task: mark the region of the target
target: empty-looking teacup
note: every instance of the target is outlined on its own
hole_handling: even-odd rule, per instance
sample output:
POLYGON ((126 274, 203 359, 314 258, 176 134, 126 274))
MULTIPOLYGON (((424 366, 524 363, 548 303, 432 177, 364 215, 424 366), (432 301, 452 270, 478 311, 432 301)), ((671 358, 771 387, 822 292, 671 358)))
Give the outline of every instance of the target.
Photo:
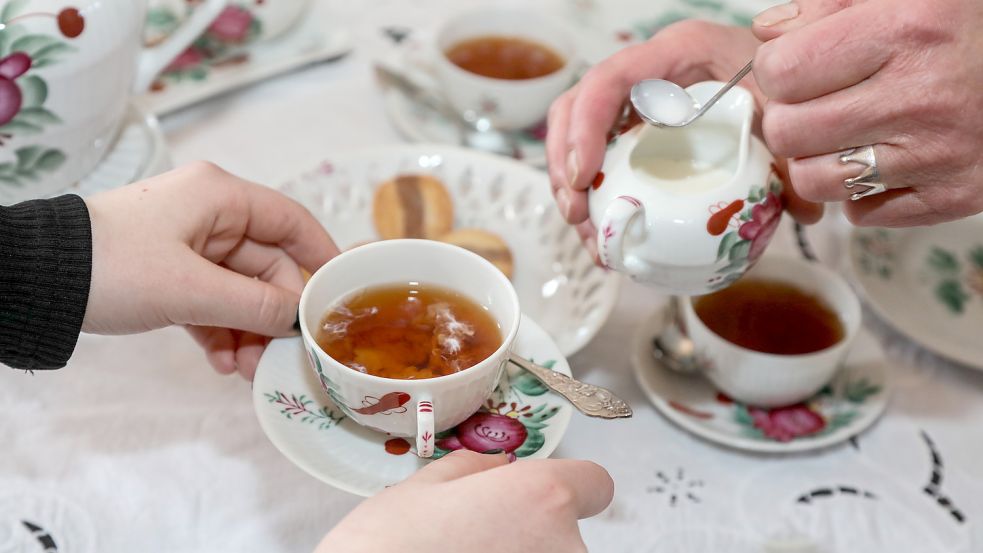
POLYGON ((737 283, 725 290, 694 298, 682 299, 682 313, 685 329, 705 367, 703 373, 720 391, 745 404, 762 407, 780 407, 800 402, 812 396, 832 380, 846 356, 862 322, 860 303, 848 284, 836 273, 820 265, 797 258, 765 256, 737 283))
MULTIPOLYGON (((751 132, 754 110, 754 100, 749 91, 735 86, 700 119, 683 128, 660 128, 641 124, 618 138, 606 155, 602 171, 595 179, 589 197, 590 218, 597 230, 598 255, 603 264, 636 280, 675 294, 703 294, 726 286, 738 279, 764 251, 780 221, 782 182, 768 150, 751 132)), ((702 82, 686 89, 698 102, 706 102, 724 83, 702 82)))
POLYGON ((437 433, 457 425, 476 411, 497 386, 518 331, 520 311, 516 293, 503 273, 482 257, 459 247, 427 240, 389 240, 366 245, 341 253, 312 275, 302 294, 299 309, 302 336, 311 363, 324 390, 345 414, 358 424, 395 436, 415 436, 418 456, 431 457, 437 433), (472 348, 472 339, 481 331, 496 341, 465 364, 457 364, 472 348), (485 328, 478 328, 480 319, 487 319, 485 328), (431 298, 423 297, 428 289, 431 298))
POLYGON ((0 6, 0 183, 0 204, 49 195, 72 184, 90 172, 108 151, 121 125, 131 93, 146 90, 155 75, 205 28, 224 6, 226 0, 208 0, 201 9, 167 40, 154 48, 140 50, 140 38, 146 11, 146 0, 9 0, 0 6))

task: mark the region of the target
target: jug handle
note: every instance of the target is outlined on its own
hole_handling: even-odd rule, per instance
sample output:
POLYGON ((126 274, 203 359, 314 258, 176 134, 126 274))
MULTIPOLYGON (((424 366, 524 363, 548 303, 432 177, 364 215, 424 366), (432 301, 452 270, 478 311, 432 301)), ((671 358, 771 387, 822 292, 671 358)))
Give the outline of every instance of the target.
POLYGON ((148 90, 159 73, 199 37, 218 16, 226 6, 228 0, 207 0, 195 8, 190 17, 162 43, 156 46, 148 48, 143 48, 139 57, 137 73, 134 85, 134 94, 142 94, 148 90))
POLYGON ((598 253, 601 263, 608 268, 619 272, 631 274, 625 263, 623 247, 628 223, 643 209, 640 201, 636 197, 621 195, 609 204, 605 210, 598 231, 598 253))

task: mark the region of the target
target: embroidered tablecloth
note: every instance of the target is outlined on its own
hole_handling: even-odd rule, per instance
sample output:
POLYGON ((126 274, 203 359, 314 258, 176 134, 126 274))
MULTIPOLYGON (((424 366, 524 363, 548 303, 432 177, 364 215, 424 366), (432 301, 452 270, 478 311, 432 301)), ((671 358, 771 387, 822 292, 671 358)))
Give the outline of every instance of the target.
MULTIPOLYGON (((664 297, 627 282, 616 310, 594 341, 569 361, 577 377, 614 389, 635 406, 635 418, 610 423, 576 416, 555 456, 592 459, 608 468, 617 483, 616 499, 604 513, 581 524, 590 550, 604 553, 812 551, 819 552, 981 552, 983 543, 983 372, 954 365, 920 348, 868 314, 866 322, 884 344, 894 390, 887 412, 874 427, 854 440, 819 452, 781 456, 748 454, 718 447, 681 431, 657 413, 639 389, 631 373, 626 344, 637 324, 665 302, 664 297)), ((179 328, 128 337, 82 336, 71 364, 62 371, 32 374, 0 370, 0 553, 37 551, 96 552, 230 552, 307 551, 361 499, 323 485, 290 463, 266 440, 255 419, 248 382, 214 374, 191 339, 179 328)), ((356 32, 356 51, 343 61, 315 67, 194 107, 163 121, 176 162, 207 158, 247 178, 274 185, 341 149, 401 141, 386 119, 371 73, 371 60, 392 48, 393 39, 429 26, 435 9, 477 2, 387 1, 355 6, 334 1, 340 22, 356 32)), ((692 14, 745 22, 762 4, 689 0, 653 5, 627 1, 558 0, 544 3, 574 21, 627 42, 673 19, 692 14), (652 16, 635 18, 626 8, 648 6, 652 16)), ((822 261, 836 266, 842 258, 843 224, 835 216, 806 233, 822 261)), ((771 248, 776 252, 799 253, 788 221, 771 248)))

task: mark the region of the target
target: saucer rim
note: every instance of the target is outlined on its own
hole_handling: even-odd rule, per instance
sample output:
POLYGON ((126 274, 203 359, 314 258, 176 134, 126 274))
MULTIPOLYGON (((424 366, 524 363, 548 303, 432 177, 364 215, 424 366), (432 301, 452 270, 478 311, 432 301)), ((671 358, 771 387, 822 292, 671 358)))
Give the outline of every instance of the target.
MULTIPOLYGON (((255 376, 251 391, 253 410, 265 437, 286 459, 315 479, 337 489, 362 497, 371 497, 382 490, 371 490, 346 481, 327 476, 308 464, 302 457, 293 455, 289 447, 280 443, 283 438, 273 438, 280 435, 271 430, 270 421, 273 417, 262 416, 261 412, 268 409, 268 403, 261 390, 255 386, 255 376)), ((556 451, 569 429, 574 409, 570 403, 554 392, 548 391, 560 399, 560 408, 550 426, 555 426, 557 438, 554 442, 546 441, 541 449, 528 459, 547 459, 556 451)), ((527 315, 522 314, 516 339, 523 334, 523 329, 533 328, 533 332, 538 332, 557 353, 557 364, 554 370, 567 376, 572 376, 568 357, 561 352, 557 344, 542 327, 527 315)), ((296 341, 297 346, 303 350, 303 339, 299 336, 274 339, 274 342, 296 341)), ((260 374, 266 352, 265 350, 256 371, 256 377, 260 374)), ((418 470, 433 460, 417 459, 422 464, 418 470)), ((346 433, 349 426, 340 425, 338 428, 346 433)), ((315 391, 324 396, 324 392, 319 386, 315 391)), ((300 370, 313 370, 305 364, 300 370)))
MULTIPOLYGON (((887 410, 892 394, 890 372, 882 361, 879 365, 883 388, 880 394, 881 398, 865 413, 854 422, 824 436, 787 442, 753 440, 745 437, 727 435, 696 422, 671 407, 668 400, 663 397, 644 373, 650 369, 669 371, 649 359, 647 342, 664 326, 667 303, 656 309, 655 313, 642 321, 632 338, 631 361, 633 375, 648 400, 663 417, 686 432, 710 443, 736 451, 748 453, 776 454, 801 453, 824 449, 841 444, 869 430, 887 410)), ((855 341, 873 341, 876 345, 877 339, 866 327, 861 327, 855 341)), ((696 375, 690 376, 674 375, 679 378, 700 378, 702 387, 713 387, 705 378, 696 375)), ((885 361, 883 351, 878 344, 881 360, 885 361)))

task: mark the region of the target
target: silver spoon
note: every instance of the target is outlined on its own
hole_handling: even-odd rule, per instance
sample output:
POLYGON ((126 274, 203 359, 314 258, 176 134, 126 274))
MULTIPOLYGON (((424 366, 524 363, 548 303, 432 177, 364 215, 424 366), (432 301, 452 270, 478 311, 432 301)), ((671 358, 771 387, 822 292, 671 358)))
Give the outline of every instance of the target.
POLYGON ((609 390, 602 387, 584 383, 555 371, 541 366, 513 353, 508 361, 533 374, 546 386, 566 399, 583 414, 593 417, 609 419, 632 417, 632 411, 629 405, 609 390))
POLYGON ((685 333, 680 318, 679 298, 674 296, 670 300, 669 305, 665 313, 666 319, 661 332, 653 340, 653 356, 664 366, 672 371, 684 374, 697 374, 703 372, 706 367, 696 350, 696 346, 685 333))
POLYGON ((638 82, 632 87, 630 98, 635 110, 643 120, 657 127, 679 128, 688 125, 700 117, 726 93, 751 71, 754 60, 750 60, 739 72, 702 106, 684 89, 675 83, 660 79, 649 79, 638 82))
POLYGON ((477 149, 511 157, 519 157, 518 139, 514 133, 494 129, 488 120, 475 114, 461 114, 439 95, 419 85, 405 75, 377 63, 374 68, 378 78, 384 85, 394 87, 405 95, 412 101, 422 105, 453 123, 457 132, 459 144, 477 149))

